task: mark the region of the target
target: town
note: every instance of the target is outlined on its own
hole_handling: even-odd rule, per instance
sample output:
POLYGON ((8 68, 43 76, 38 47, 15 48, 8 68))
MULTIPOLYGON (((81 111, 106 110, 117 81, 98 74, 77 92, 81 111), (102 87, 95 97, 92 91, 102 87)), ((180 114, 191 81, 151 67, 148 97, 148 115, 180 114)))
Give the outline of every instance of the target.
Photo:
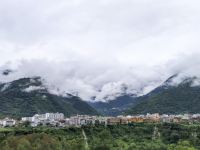
POLYGON ((200 114, 193 114, 173 115, 169 115, 165 114, 161 115, 157 113, 153 114, 140 115, 128 116, 107 117, 101 116, 78 115, 77 115, 67 118, 66 119, 63 113, 46 113, 44 114, 35 114, 34 116, 30 117, 22 117, 21 120, 17 120, 9 118, 6 118, 2 120, 0 120, 0 126, 3 127, 10 127, 19 125, 24 123, 28 123, 33 127, 41 126, 60 127, 75 126, 77 127, 85 125, 114 125, 125 124, 134 123, 151 122, 176 123, 185 123, 183 122, 191 123, 195 123, 200 122, 200 114))

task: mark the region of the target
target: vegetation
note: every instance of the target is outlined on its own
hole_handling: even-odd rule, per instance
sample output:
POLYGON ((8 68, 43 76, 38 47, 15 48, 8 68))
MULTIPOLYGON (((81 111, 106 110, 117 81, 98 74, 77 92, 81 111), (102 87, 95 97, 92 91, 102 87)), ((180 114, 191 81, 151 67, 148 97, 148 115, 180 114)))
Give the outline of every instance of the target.
POLYGON ((165 85, 158 88, 153 91, 147 95, 139 98, 137 102, 141 102, 130 109, 127 112, 127 114, 143 114, 150 113, 171 114, 192 113, 200 113, 200 87, 198 86, 192 86, 193 80, 194 79, 187 79, 177 86, 167 86, 165 85))
POLYGON ((137 98, 133 95, 125 95, 123 96, 118 97, 114 100, 113 100, 106 102, 94 102, 96 103, 90 102, 89 104, 98 111, 102 114, 108 116, 117 116, 122 114, 125 110, 129 108, 134 104, 136 103, 135 99, 137 98))
POLYGON ((200 124, 193 125, 181 124, 171 124, 163 123, 165 124, 149 123, 136 123, 134 124, 125 125, 109 126, 86 126, 79 128, 62 128, 60 129, 43 127, 33 128, 29 127, 23 128, 14 128, 7 130, 0 130, 0 146, 2 150, 68 150, 196 150, 200 149, 200 124))
POLYGON ((69 96, 68 98, 51 94, 45 88, 43 89, 39 89, 34 91, 26 92, 24 90, 29 87, 41 87, 42 85, 41 80, 38 76, 34 78, 25 78, 14 81, 8 84, 0 84, 0 117, 8 116, 17 117, 31 116, 37 113, 56 112, 64 113, 67 117, 73 114, 86 114, 93 115, 97 114, 96 110, 94 109, 85 102, 80 99, 80 98, 73 96, 69 96))

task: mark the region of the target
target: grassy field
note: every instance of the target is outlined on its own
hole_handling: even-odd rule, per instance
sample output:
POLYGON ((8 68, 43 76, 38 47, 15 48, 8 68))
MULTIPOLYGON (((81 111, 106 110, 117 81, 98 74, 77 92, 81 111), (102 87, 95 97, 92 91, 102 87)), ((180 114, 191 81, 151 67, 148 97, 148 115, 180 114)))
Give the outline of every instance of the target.
POLYGON ((0 128, 0 132, 10 132, 15 130, 15 128, 0 128))

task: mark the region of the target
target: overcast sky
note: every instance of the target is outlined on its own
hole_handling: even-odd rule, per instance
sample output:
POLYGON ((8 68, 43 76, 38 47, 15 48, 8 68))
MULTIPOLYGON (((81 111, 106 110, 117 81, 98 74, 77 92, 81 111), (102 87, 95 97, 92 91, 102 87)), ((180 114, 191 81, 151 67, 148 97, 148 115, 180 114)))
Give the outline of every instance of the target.
POLYGON ((200 0, 194 0, 100 0, 96 1, 92 0, 23 0, 0 0, 0 65, 4 68, 6 64, 17 66, 27 75, 38 74, 51 78, 46 75, 56 71, 52 77, 56 84, 69 91, 78 91, 86 99, 92 96, 104 97, 106 93, 111 93, 115 94, 124 83, 131 87, 130 90, 134 90, 142 87, 147 84, 151 87, 155 86, 151 81, 159 81, 155 84, 162 82, 169 75, 186 68, 200 65, 198 60, 200 51, 200 46, 199 42, 200 36, 200 0), (62 78, 57 79, 60 74, 62 78))

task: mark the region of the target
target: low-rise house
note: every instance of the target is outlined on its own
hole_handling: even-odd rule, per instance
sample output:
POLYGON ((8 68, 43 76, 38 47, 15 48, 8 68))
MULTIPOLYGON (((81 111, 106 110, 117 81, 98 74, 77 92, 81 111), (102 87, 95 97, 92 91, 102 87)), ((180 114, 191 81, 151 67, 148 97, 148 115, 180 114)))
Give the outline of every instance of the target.
POLYGON ((160 120, 160 115, 158 113, 152 114, 147 113, 145 120, 145 121, 150 122, 159 122, 160 120))
POLYGON ((7 118, 3 119, 1 122, 3 127, 8 127, 6 126, 11 127, 16 125, 16 120, 7 118))
POLYGON ((32 122, 29 124, 33 127, 37 127, 39 124, 39 122, 32 122))
POLYGON ((128 119, 128 123, 137 123, 144 122, 144 118, 137 116, 129 118, 128 119))
POLYGON ((120 118, 116 118, 115 117, 111 118, 108 118, 107 120, 107 124, 110 125, 117 125, 121 123, 121 119, 120 118))
POLYGON ((200 114, 193 114, 191 118, 192 122, 200 122, 200 114))
POLYGON ((178 115, 174 117, 173 120, 174 123, 180 123, 182 120, 182 116, 180 115, 178 115))
POLYGON ((96 117, 94 120, 94 124, 98 125, 99 124, 103 125, 107 125, 107 121, 108 117, 104 117, 98 116, 100 117, 96 117))
POLYGON ((119 116, 116 118, 120 118, 120 124, 128 124, 128 117, 126 116, 119 116))
POLYGON ((168 123, 172 122, 172 120, 170 116, 168 115, 164 115, 166 114, 160 116, 160 121, 163 122, 168 123))
POLYGON ((22 117, 21 121, 24 122, 28 121, 29 122, 33 122, 34 120, 34 118, 32 117, 22 117))
POLYGON ((128 119, 124 118, 121 118, 120 123, 121 124, 128 124, 128 119))
POLYGON ((64 114, 62 113, 46 113, 45 115, 45 119, 54 120, 63 120, 64 118, 64 114))
POLYGON ((192 121, 191 117, 192 119, 192 115, 188 114, 184 114, 182 117, 182 122, 191 122, 192 121))
POLYGON ((67 119, 69 123, 69 126, 79 126, 80 124, 80 120, 78 116, 72 116, 74 117, 69 117, 71 118, 67 119))

